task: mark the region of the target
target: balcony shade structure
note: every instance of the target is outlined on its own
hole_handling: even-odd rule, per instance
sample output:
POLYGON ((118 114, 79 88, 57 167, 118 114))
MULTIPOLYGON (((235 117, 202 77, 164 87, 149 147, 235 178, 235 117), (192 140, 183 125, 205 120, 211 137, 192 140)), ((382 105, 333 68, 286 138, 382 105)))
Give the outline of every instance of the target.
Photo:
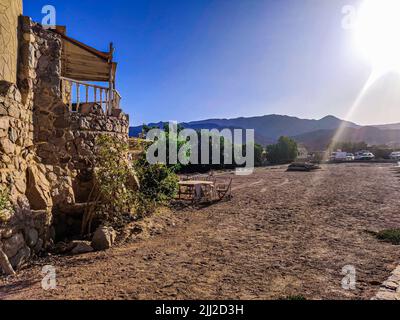
POLYGON ((84 105, 93 104, 100 105, 108 115, 112 114, 114 110, 119 110, 121 97, 115 87, 117 63, 113 62, 113 58, 114 48, 111 42, 109 52, 103 52, 96 49, 66 35, 66 28, 58 25, 54 31, 61 36, 62 44, 61 72, 62 76, 61 90, 64 102, 70 107, 72 111, 76 111, 84 105), (86 83, 88 82, 107 82, 109 86, 103 86, 96 84, 86 83))

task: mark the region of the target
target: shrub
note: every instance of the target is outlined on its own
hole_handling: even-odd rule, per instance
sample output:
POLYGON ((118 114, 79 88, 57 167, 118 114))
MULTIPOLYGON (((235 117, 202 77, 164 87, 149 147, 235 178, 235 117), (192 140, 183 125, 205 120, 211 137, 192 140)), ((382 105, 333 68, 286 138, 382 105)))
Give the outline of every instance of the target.
POLYGON ((138 209, 142 215, 148 213, 147 211, 151 210, 158 205, 166 205, 175 197, 178 191, 178 184, 179 180, 178 176, 174 173, 173 169, 163 164, 149 164, 143 156, 142 158, 135 163, 135 168, 140 186, 138 194, 138 209))
POLYGON ((388 230, 384 230, 377 233, 376 232, 376 237, 380 240, 387 242, 389 242, 396 245, 400 245, 400 229, 390 229, 388 230))
POLYGON ((297 158, 298 154, 298 150, 297 143, 293 140, 287 137, 281 137, 276 144, 267 146, 267 159, 270 163, 275 164, 281 164, 293 162, 297 158))
POLYGON ((82 224, 82 234, 91 232, 91 225, 95 217, 100 219, 101 221, 110 223, 115 226, 123 225, 126 220, 128 214, 135 214, 140 217, 148 214, 154 210, 158 205, 168 204, 170 200, 174 198, 178 190, 178 178, 173 169, 161 164, 150 165, 147 161, 144 153, 139 160, 132 164, 128 159, 128 144, 107 135, 97 137, 96 142, 94 172, 94 184, 88 201, 92 204, 86 209, 82 224))
POLYGON ((128 144, 108 135, 102 135, 96 139, 94 171, 94 185, 88 200, 93 204, 88 207, 83 218, 82 227, 82 235, 87 231, 91 233, 91 225, 96 213, 98 215, 102 213, 105 215, 102 219, 109 220, 114 220, 122 217, 123 213, 130 212, 134 209, 137 199, 136 195, 138 188, 138 181, 132 166, 127 159, 128 149, 128 144))
POLYGON ((13 210, 9 195, 9 193, 7 189, 1 189, 0 187, 0 222, 2 222, 6 221, 8 217, 7 212, 8 212, 13 210))
POLYGON ((129 211, 132 207, 138 185, 136 175, 132 166, 127 160, 128 146, 126 143, 116 140, 110 136, 102 135, 96 140, 97 150, 96 166, 94 171, 97 187, 101 200, 113 209, 119 211, 129 211))
POLYGON ((264 163, 264 150, 262 146, 258 144, 255 144, 254 147, 254 157, 255 163, 254 163, 256 167, 262 166, 264 163))

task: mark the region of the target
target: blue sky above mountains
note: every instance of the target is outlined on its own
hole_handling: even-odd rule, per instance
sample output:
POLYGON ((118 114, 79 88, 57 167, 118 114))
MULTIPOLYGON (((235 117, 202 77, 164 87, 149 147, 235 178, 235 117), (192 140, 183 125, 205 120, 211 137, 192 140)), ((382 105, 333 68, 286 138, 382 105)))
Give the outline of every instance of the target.
MULTIPOLYGON (((114 0, 111 6, 101 1, 89 0, 42 0, 24 0, 24 13, 40 22, 43 16, 41 10, 44 5, 53 4, 57 11, 57 24, 67 25, 69 35, 102 50, 107 50, 109 42, 113 41, 117 49, 116 58, 119 63, 117 86, 123 96, 123 107, 131 116, 131 125, 166 120, 188 121, 212 118, 228 118, 269 114, 286 114, 306 118, 322 118, 330 113, 343 119, 370 75, 371 69, 367 62, 362 59, 355 48, 351 31, 342 29, 343 6, 350 4, 358 5, 360 1, 352 0, 179 0, 114 0)), ((349 120, 362 124, 374 124, 400 122, 400 79, 398 74, 388 74, 375 83, 349 120)))

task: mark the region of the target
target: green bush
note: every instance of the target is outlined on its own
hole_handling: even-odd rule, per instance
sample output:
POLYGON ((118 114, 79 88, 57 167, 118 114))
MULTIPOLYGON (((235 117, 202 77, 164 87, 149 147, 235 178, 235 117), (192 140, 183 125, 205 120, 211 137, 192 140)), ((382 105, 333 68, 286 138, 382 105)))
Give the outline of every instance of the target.
POLYGON ((90 206, 86 209, 82 224, 82 234, 90 233, 93 219, 97 218, 102 220, 111 221, 121 220, 124 214, 133 211, 135 207, 137 197, 138 183, 134 169, 127 159, 128 151, 128 144, 113 137, 108 135, 101 135, 96 140, 94 166, 94 184, 89 199, 90 206))
POLYGON ((135 163, 128 162, 128 154, 129 148, 128 144, 112 137, 113 136, 103 135, 96 139, 95 159, 94 168, 94 185, 89 200, 91 204, 86 210, 82 224, 82 234, 91 232, 92 221, 96 218, 104 222, 114 225, 122 225, 126 219, 127 214, 135 215, 140 217, 148 214, 155 210, 158 205, 164 205, 174 198, 178 190, 178 178, 173 169, 161 164, 151 165, 147 162, 145 154, 135 163))
POLYGON ((283 164, 293 162, 297 158, 298 154, 298 150, 297 143, 293 140, 288 137, 280 137, 277 144, 267 146, 267 159, 270 163, 275 164, 283 164))
POLYGON ((254 157, 255 163, 254 163, 256 167, 262 166, 264 163, 264 149, 261 145, 257 144, 255 144, 254 147, 254 157))
POLYGON ((95 178, 100 199, 114 209, 118 211, 129 211, 132 207, 136 191, 138 187, 135 171, 131 164, 127 160, 128 144, 120 141, 116 141, 113 137, 104 135, 99 137, 96 142, 97 150, 97 155, 95 169, 95 178))
POLYGON ((141 213, 146 213, 145 211, 151 210, 158 205, 166 205, 175 197, 178 191, 178 184, 179 180, 178 176, 174 173, 173 169, 163 164, 156 164, 152 165, 148 163, 144 157, 136 162, 134 166, 136 171, 139 183, 138 198, 138 208, 141 213))
POLYGON ((7 218, 7 216, 5 213, 5 211, 9 211, 13 210, 9 195, 9 193, 7 189, 1 189, 0 187, 0 222, 4 222, 7 218))
POLYGON ((377 233, 376 232, 376 237, 380 240, 387 242, 389 242, 396 245, 400 245, 400 229, 390 229, 388 230, 384 230, 377 233))

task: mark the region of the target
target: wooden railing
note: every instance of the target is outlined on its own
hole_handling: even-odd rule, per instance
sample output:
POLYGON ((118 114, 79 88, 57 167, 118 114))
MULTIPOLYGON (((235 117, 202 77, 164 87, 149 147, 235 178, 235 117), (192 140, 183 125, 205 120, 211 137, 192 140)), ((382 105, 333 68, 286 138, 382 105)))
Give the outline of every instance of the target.
POLYGON ((120 104, 121 96, 117 90, 97 85, 62 77, 61 80, 61 91, 63 102, 69 107, 70 111, 79 111, 79 107, 84 104, 91 104, 91 103, 100 105, 106 115, 110 115, 113 109, 120 109, 120 104))

